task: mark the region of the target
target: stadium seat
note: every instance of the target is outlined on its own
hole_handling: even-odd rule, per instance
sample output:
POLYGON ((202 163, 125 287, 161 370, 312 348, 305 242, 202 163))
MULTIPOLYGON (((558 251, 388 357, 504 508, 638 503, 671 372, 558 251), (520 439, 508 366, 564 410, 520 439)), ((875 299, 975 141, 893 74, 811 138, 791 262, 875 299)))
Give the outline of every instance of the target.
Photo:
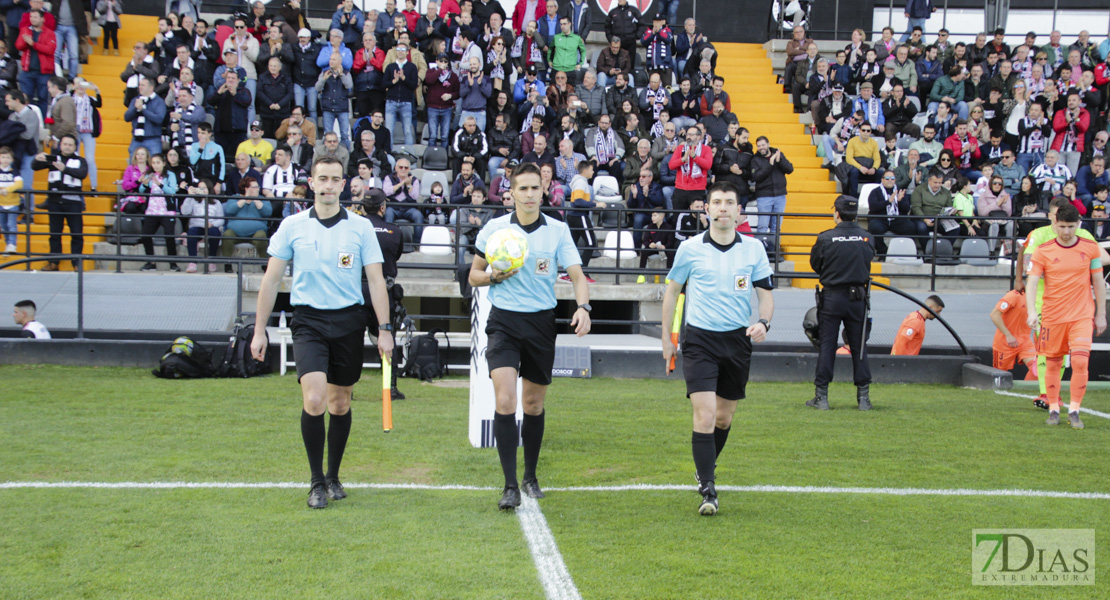
POLYGON ((603 256, 607 258, 626 260, 634 259, 637 255, 634 244, 631 231, 610 231, 606 236, 604 244, 603 256), (620 249, 618 252, 618 239, 620 249))
POLYGON ((604 202, 607 206, 605 210, 593 213, 595 223, 604 228, 616 229, 621 211, 618 209, 624 205, 624 199, 620 194, 620 187, 615 177, 605 175, 595 177, 593 185, 594 193, 593 201, 604 202), (614 190, 615 194, 606 192, 606 190, 614 190))
POLYGON ((430 195, 431 186, 435 181, 439 181, 443 186, 445 197, 449 195, 450 191, 449 176, 449 171, 441 171, 425 170, 420 178, 421 190, 421 201, 426 200, 430 195))
POLYGON ((974 266, 994 266, 998 263, 996 259, 991 258, 988 245, 985 240, 978 238, 969 238, 963 240, 960 250, 960 262, 974 266))
POLYGON ((447 255, 451 254, 453 249, 450 232, 446 226, 426 226, 423 230, 421 238, 419 251, 424 254, 429 255, 447 255))
POLYGON ((901 135, 896 140, 896 148, 899 150, 908 150, 909 148, 915 140, 915 138, 905 135, 901 135))
POLYGON ((138 215, 121 214, 115 225, 115 243, 118 245, 135 245, 140 243, 142 238, 142 217, 138 215))
POLYGON ((916 96, 912 95, 907 95, 910 101, 916 108, 919 113, 922 108, 920 99, 916 96))
POLYGON ((922 265, 924 261, 918 256, 916 245, 912 239, 904 237, 896 237, 888 240, 887 260, 894 264, 915 266, 922 265))
POLYGON ((208 112, 205 117, 205 121, 208 125, 213 127, 215 126, 216 118, 214 114, 210 112, 208 112))
POLYGON ((874 183, 868 183, 860 186, 858 194, 859 205, 859 209, 858 211, 860 215, 866 215, 870 213, 869 200, 870 195, 874 189, 878 188, 882 184, 874 183))
POLYGON ((428 146, 423 154, 422 167, 429 170, 442 171, 450 170, 446 147, 428 146))
POLYGON ((947 239, 942 238, 938 240, 929 240, 926 245, 924 256, 924 262, 932 262, 934 253, 934 243, 935 245, 935 265, 952 265, 959 264, 959 259, 954 256, 953 244, 947 239))
POLYGON ((403 157, 409 159, 413 168, 421 166, 421 160, 422 152, 418 152, 415 146, 411 145, 394 145, 391 154, 398 159, 403 157))
POLYGON ((924 112, 919 112, 912 118, 912 123, 923 129, 927 125, 928 121, 928 114, 924 112))

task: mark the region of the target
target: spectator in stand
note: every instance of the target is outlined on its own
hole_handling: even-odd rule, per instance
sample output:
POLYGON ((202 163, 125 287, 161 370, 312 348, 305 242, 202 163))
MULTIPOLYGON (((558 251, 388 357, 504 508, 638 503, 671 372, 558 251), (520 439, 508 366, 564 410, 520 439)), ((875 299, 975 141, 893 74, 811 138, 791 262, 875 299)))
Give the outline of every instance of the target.
POLYGON ((606 37, 611 38, 615 37, 620 38, 623 48, 634 48, 637 40, 640 36, 644 26, 643 18, 637 6, 630 5, 627 0, 618 0, 617 4, 611 8, 606 19, 605 28, 606 37))
POLYGON ((824 150, 824 160, 821 167, 832 170, 838 162, 837 159, 846 152, 848 142, 856 135, 861 124, 865 123, 863 111, 857 111, 839 119, 829 132, 822 136, 822 143, 824 150))
POLYGON ((702 127, 706 132, 708 137, 707 142, 716 145, 720 143, 726 142, 727 134, 729 127, 738 125, 738 120, 734 114, 726 112, 723 103, 719 99, 714 101, 711 114, 702 118, 700 122, 702 127))
POLYGON ((525 72, 531 67, 536 69, 542 80, 546 78, 547 65, 544 58, 547 53, 547 45, 543 37, 538 34, 536 21, 529 21, 522 36, 519 31, 508 55, 513 59, 515 68, 518 74, 525 72))
POLYGON ((173 32, 171 23, 168 17, 160 17, 157 22, 157 28, 155 36, 151 41, 147 43, 147 47, 152 53, 160 71, 165 68, 168 63, 172 61, 176 53, 176 47, 184 40, 179 40, 173 32))
POLYGON ((547 100, 546 106, 557 114, 565 114, 570 108, 569 103, 571 96, 575 96, 575 87, 569 83, 567 73, 560 71, 556 71, 551 78, 552 82, 547 86, 545 95, 547 100))
POLYGON ((450 67, 447 53, 441 53, 427 72, 424 82, 428 85, 427 97, 428 125, 430 129, 429 138, 429 145, 447 147, 451 120, 455 103, 459 96, 459 78, 450 67))
MULTIPOLYGON (((316 125, 312 120, 306 117, 306 112, 304 106, 296 105, 292 107, 290 116, 281 122, 276 132, 276 139, 289 143, 287 139, 288 133, 292 127, 297 127, 300 131, 304 143, 314 146, 316 141, 316 125)), ((296 84, 293 85, 294 89, 296 89, 296 84)))
POLYGON ((494 127, 488 137, 489 149, 488 172, 491 178, 495 176, 498 170, 511 154, 518 134, 507 128, 507 117, 503 114, 497 114, 494 120, 494 127))
MULTIPOLYGON (((493 36, 488 42, 483 70, 490 79, 492 87, 494 91, 506 89, 508 85, 507 81, 513 70, 507 41, 511 36, 506 28, 503 32, 510 37, 493 36)), ((500 17, 494 17, 495 20, 500 17)))
POLYGON ((240 182, 247 177, 253 178, 255 181, 262 182, 262 176, 260 172, 254 168, 250 156, 245 153, 240 153, 235 156, 234 161, 235 169, 231 170, 227 177, 227 188, 230 193, 238 190, 240 182))
MULTIPOLYGON (((87 165, 84 159, 76 154, 77 140, 73 135, 65 134, 59 142, 59 152, 48 155, 40 152, 35 157, 32 164, 34 170, 48 169, 47 184, 51 193, 45 202, 49 216, 49 244, 51 254, 57 255, 62 253, 62 234, 64 225, 68 225, 71 237, 70 254, 79 255, 83 253, 83 221, 82 214, 85 208, 84 198, 82 192, 83 181, 87 174, 87 165)), ((51 260, 43 270, 48 271, 58 271, 59 260, 51 260)), ((78 260, 73 260, 75 268, 78 260)))
POLYGON ((415 205, 421 202, 420 181, 411 174, 411 164, 408 159, 402 158, 397 160, 395 172, 383 177, 383 190, 392 205, 387 208, 386 217, 387 222, 393 223, 398 218, 403 218, 415 224, 414 239, 419 239, 422 232, 423 216, 422 210, 415 205))
POLYGON ((879 172, 881 161, 878 143, 871 137, 872 129, 869 123, 863 122, 858 129, 858 135, 849 140, 844 156, 845 162, 848 166, 848 180, 845 194, 854 197, 858 197, 858 187, 860 182, 869 183, 879 182, 879 172))
MULTIPOLYGON (((365 15, 360 9, 354 6, 353 0, 343 0, 340 6, 332 16, 329 30, 339 31, 341 36, 341 42, 349 47, 357 46, 362 35, 364 27, 365 15)), ((392 18, 390 18, 387 28, 392 26, 392 18)), ((390 0, 391 4, 396 4, 390 0)), ((346 68, 350 68, 349 64, 346 68)))
POLYGON ((18 88, 18 60, 8 53, 9 46, 0 38, 0 91, 4 91, 18 88))
MULTIPOLYGON (((305 171, 292 162, 290 149, 285 145, 281 145, 274 152, 274 163, 264 173, 262 183, 262 195, 271 199, 272 209, 272 214, 276 215, 280 214, 284 217, 299 213, 299 207, 295 206, 293 202, 288 202, 283 199, 289 196, 298 185, 308 186, 308 177, 305 171)), ((278 221, 272 221, 273 232, 277 230, 278 221)))
POLYGON ((1053 127, 1055 134, 1051 147, 1058 152, 1070 171, 1074 173, 1078 168, 1080 158, 1084 151, 1086 134, 1091 124, 1091 114, 1086 108, 1082 108, 1080 94, 1074 90, 1070 90, 1067 95, 1066 109, 1057 111, 1053 119, 1053 127))
MULTIPOLYGON (((582 161, 578 167, 578 174, 572 179, 571 184, 570 206, 566 213, 566 222, 570 229, 573 241, 578 246, 583 267, 587 267, 597 247, 597 241, 593 229, 591 209, 603 209, 607 205, 603 202, 593 200, 594 191, 590 181, 594 176, 594 164, 589 161, 582 161)), ((567 275, 560 275, 560 281, 570 281, 567 275)), ((590 283, 596 282, 587 277, 590 283)))
POLYGON ((670 94, 662 84, 662 80, 660 74, 654 72, 650 74, 648 86, 642 89, 639 96, 638 108, 647 119, 651 121, 658 121, 661 112, 669 107, 670 99, 670 94))
POLYGON ((383 177, 392 169, 390 157, 382 146, 377 143, 377 136, 371 129, 365 129, 360 133, 359 148, 354 151, 349 164, 348 177, 355 177, 359 171, 359 164, 364 161, 368 161, 372 177, 383 177))
MULTIPOLYGON (((321 68, 316 64, 321 51, 320 47, 312 41, 312 32, 308 29, 300 29, 298 33, 298 42, 293 47, 293 63, 292 74, 294 97, 294 101, 297 106, 307 108, 309 118, 314 122, 317 118, 317 94, 315 86, 320 74, 321 68)), ((305 130, 305 134, 315 143, 315 137, 305 130)))
POLYGON ((1027 173, 1042 163, 1052 132, 1052 123, 1044 116, 1041 104, 1034 102, 1027 105, 1027 115, 1021 118, 1017 125, 1019 136, 1019 145, 1017 153, 1017 162, 1027 173))
POLYGON ((678 32, 674 39, 675 74, 680 78, 691 58, 695 60, 700 56, 700 49, 709 41, 697 29, 697 24, 695 18, 687 18, 684 23, 683 31, 678 32))
MULTIPOLYGON (((810 79, 816 72, 818 63, 822 58, 818 53, 818 48, 816 42, 811 42, 806 48, 806 52, 800 60, 793 63, 796 67, 794 73, 794 78, 791 85, 792 96, 794 105, 794 112, 800 114, 805 111, 801 101, 801 94, 805 92, 810 79)), ((703 105, 703 111, 707 108, 703 105)))
POLYGON ((1000 163, 994 166, 993 174, 1003 178, 1005 190, 1013 197, 1017 197, 1021 190, 1023 178, 1028 174, 1023 167, 1015 162, 1015 154, 1012 150, 1008 149, 1002 152, 1000 163))
POLYGON ((752 178, 756 185, 755 195, 758 209, 763 214, 758 217, 757 232, 764 234, 773 234, 780 229, 782 216, 772 218, 771 213, 780 214, 786 211, 786 176, 795 170, 792 165, 779 149, 771 147, 767 137, 761 136, 757 139, 756 152, 751 161, 752 178))
POLYGON ((382 71, 386 54, 377 46, 376 38, 371 32, 365 32, 362 38, 363 46, 354 53, 352 72, 354 76, 354 89, 355 95, 354 108, 355 120, 370 115, 373 110, 379 110, 384 108, 384 88, 382 82, 382 71))
POLYGON ((314 161, 326 156, 334 158, 342 164, 346 172, 349 168, 350 160, 350 154, 348 150, 339 143, 339 136, 334 131, 325 133, 323 148, 317 148, 315 151, 314 161))
POLYGON ((240 80, 237 70, 230 69, 224 71, 222 84, 217 88, 212 100, 215 110, 215 124, 214 129, 216 140, 223 148, 225 155, 234 155, 238 145, 246 138, 248 110, 252 103, 252 94, 240 80))
POLYGON ((350 148, 349 96, 353 86, 352 78, 349 72, 343 65, 343 61, 339 53, 332 52, 328 62, 328 68, 321 72, 316 87, 322 112, 324 130, 332 132, 337 120, 342 143, 345 147, 350 148))
POLYGON ((460 238, 465 239, 467 248, 472 254, 476 252, 475 243, 478 233, 500 210, 496 207, 486 204, 488 191, 483 187, 474 186, 467 196, 468 201, 453 215, 460 234, 460 238))
POLYGON ((470 164, 473 170, 481 176, 485 164, 484 160, 489 151, 489 145, 485 135, 478 127, 473 116, 469 115, 463 118, 463 127, 455 131, 451 145, 451 150, 455 160, 454 169, 456 173, 461 172, 462 164, 470 164))
POLYGON ((1107 220, 1107 196, 1108 188, 1105 186, 1097 186, 1095 196, 1097 197, 1091 207, 1090 218, 1083 222, 1083 228, 1087 230, 1093 236, 1097 242, 1104 242, 1110 239, 1110 220, 1107 220))
POLYGON ((295 125, 287 129, 287 136, 284 142, 290 149, 291 162, 307 172, 312 167, 314 156, 314 148, 306 142, 300 128, 295 125))
POLYGON ((640 138, 635 145, 635 151, 630 155, 626 156, 623 174, 624 185, 621 190, 622 195, 626 195, 629 189, 636 184, 640 173, 644 170, 652 171, 653 177, 658 173, 658 165, 651 156, 651 141, 645 138, 640 138))
POLYGON ((547 143, 547 136, 541 134, 534 137, 532 149, 523 155, 520 162, 525 163, 532 163, 538 166, 551 165, 554 169, 555 161, 554 155, 548 150, 547 143))
POLYGON ((903 35, 901 41, 904 43, 909 39, 915 29, 922 31, 927 21, 936 9, 931 0, 906 0, 904 12, 904 16, 908 21, 907 30, 903 35))
POLYGON ((611 118, 606 114, 598 117, 597 127, 585 131, 584 142, 587 156, 596 166, 597 171, 602 171, 618 179, 623 178, 623 166, 622 159, 625 153, 625 148, 623 142, 611 126, 611 118))
POLYGON ((967 121, 962 119, 957 121, 954 133, 945 140, 944 147, 952 152, 955 163, 961 174, 972 181, 976 181, 983 175, 973 167, 978 163, 981 153, 978 141, 973 134, 969 133, 967 121))
POLYGON ((1036 180, 1042 196, 1048 199, 1060 194, 1063 184, 1072 178, 1072 173, 1067 166, 1059 162, 1061 158, 1059 152, 1054 149, 1046 152, 1044 162, 1029 172, 1036 180))
POLYGON ((905 94, 903 85, 897 84, 892 87, 892 93, 882 104, 886 132, 901 134, 913 138, 920 137, 921 132, 919 126, 912 122, 913 117, 918 113, 918 109, 905 94))
POLYGON ((968 104, 964 101, 965 91, 963 71, 958 67, 954 67, 951 71, 938 79, 930 86, 928 111, 935 113, 940 102, 945 102, 956 110, 959 119, 964 120, 968 119, 968 104))
POLYGON ((926 174, 927 169, 920 161, 920 154, 918 150, 912 148, 907 151, 905 162, 904 161, 894 169, 897 188, 905 190, 910 195, 917 186, 927 181, 926 174))
MULTIPOLYGON (((219 182, 223 182, 225 177, 225 153, 223 148, 213 140, 213 127, 206 122, 197 125, 197 142, 188 147, 188 153, 189 161, 193 168, 194 174, 198 179, 207 178, 216 183, 216 194, 221 193, 221 186, 219 182)), ((238 188, 232 188, 233 192, 238 188)))
POLYGON ((267 69, 271 58, 276 57, 280 60, 282 70, 287 72, 292 68, 294 61, 292 44, 285 43, 281 26, 273 25, 267 31, 265 40, 261 42, 258 57, 256 63, 256 71, 261 72, 267 69))
MULTIPOLYGON (((1010 217, 1013 213, 1013 203, 1011 197, 1005 190, 1003 178, 996 175, 992 175, 987 189, 982 192, 976 202, 976 214, 984 218, 997 217, 1010 217)), ((987 220, 990 251, 993 253, 999 245, 999 235, 1000 227, 1004 232, 1002 239, 1002 256, 1007 256, 1011 253, 1009 241, 1013 236, 1014 221, 987 220)))
POLYGON ((807 59, 807 52, 809 45, 815 41, 808 37, 806 33, 805 28, 799 25, 794 27, 792 33, 792 38, 787 41, 785 52, 786 52, 786 63, 783 80, 786 85, 786 91, 790 91, 791 82, 795 81, 796 73, 799 63, 807 59))
MULTIPOLYGON (((401 14, 396 10, 396 0, 386 0, 385 5, 385 10, 378 14, 375 25, 375 33, 380 37, 389 34, 395 23, 396 17, 401 14)), ((357 43, 359 37, 355 36, 354 43, 357 43)), ((363 29, 360 25, 359 30, 363 29)))
MULTIPOLYGON (((227 219, 227 225, 221 244, 221 256, 228 257, 233 255, 235 244, 248 242, 255 246, 257 257, 265 256, 268 245, 267 223, 272 213, 271 204, 260 197, 260 182, 252 177, 245 177, 240 181, 238 191, 239 197, 227 200, 223 205, 225 217, 235 217, 227 219)), ((225 264, 225 273, 232 273, 232 264, 225 264)))
POLYGON ((1091 144, 1084 152, 1080 161, 1081 164, 1086 164, 1090 162, 1092 158, 1098 156, 1107 157, 1107 145, 1110 140, 1110 131, 1100 131, 1094 134, 1091 144))
MULTIPOLYGON (((148 194, 142 224, 142 243, 146 256, 154 256, 153 234, 161 228, 167 256, 177 256, 176 229, 177 225, 178 203, 175 195, 177 188, 175 175, 167 170, 164 156, 160 154, 150 156, 150 169, 140 178, 138 192, 148 194)), ((155 271, 157 266, 152 262, 147 262, 139 270, 144 271, 155 271)), ((180 272, 176 262, 171 262, 168 267, 171 271, 180 272)))
POLYGON ((1076 175, 1077 193, 1078 197, 1083 200, 1088 207, 1095 201, 1095 190, 1100 186, 1110 186, 1110 176, 1105 169, 1105 157, 1100 156, 1092 158, 1088 164, 1081 167, 1076 175))
POLYGON ((1077 187, 1074 180, 1068 180, 1062 187, 1060 194, 1052 200, 1056 200, 1060 198, 1064 198, 1073 206, 1077 209, 1081 216, 1086 216, 1088 210, 1087 206, 1077 195, 1077 187))
POLYGON ((943 185, 944 175, 935 170, 928 174, 927 185, 918 185, 911 196, 911 214, 917 216, 923 216, 927 218, 914 221, 918 236, 920 237, 919 244, 924 245, 923 239, 934 229, 935 220, 945 209, 953 206, 953 194, 943 185))
POLYGON ((584 40, 574 32, 570 16, 564 16, 559 19, 559 33, 549 40, 548 48, 549 56, 549 63, 553 71, 562 72, 570 78, 572 84, 579 81, 579 70, 587 68, 588 56, 584 40))
MULTIPOLYGON (((627 208, 633 211, 632 215, 633 229, 633 239, 635 247, 640 248, 645 229, 652 220, 651 216, 653 211, 668 209, 667 202, 662 192, 662 187, 657 183, 650 168, 645 168, 639 172, 627 191, 627 208)), ((630 180, 634 179, 631 175, 630 180)))
POLYGON ((384 77, 386 84, 386 106, 385 125, 387 130, 393 135, 395 123, 399 120, 403 127, 405 145, 412 145, 414 141, 414 115, 416 108, 415 90, 420 83, 417 67, 407 59, 407 47, 399 45, 396 49, 398 53, 397 61, 389 63, 385 68, 384 77))
POLYGON ((623 73, 627 75, 632 73, 632 60, 628 51, 623 49, 620 37, 610 36, 608 48, 601 50, 597 60, 597 83, 603 88, 607 87, 611 80, 615 79, 617 75, 623 73))
MULTIPOLYGON (((668 270, 673 264, 676 246, 674 228, 666 219, 665 213, 653 210, 650 214, 650 220, 641 233, 640 241, 637 245, 640 255, 640 270, 645 269, 650 257, 660 252, 664 253, 668 270)), ((639 275, 636 283, 646 283, 645 275, 639 275)), ((660 275, 655 275, 655 283, 660 283, 660 275)))
POLYGON ((268 62, 268 71, 259 77, 258 84, 257 112, 264 132, 267 137, 276 137, 276 133, 283 119, 291 113, 294 97, 292 80, 283 70, 282 61, 276 57, 271 57, 268 62))
MULTIPOLYGON (((109 56, 109 40, 113 45, 113 54, 119 57, 118 31, 121 25, 120 15, 124 14, 121 0, 98 0, 95 5, 95 18, 102 30, 103 44, 103 56, 109 56)), ((8 28, 13 27, 9 21, 8 28)))
MULTIPOLYGON (((206 239, 206 258, 214 258, 219 255, 218 251, 225 222, 223 204, 211 196, 213 183, 205 178, 188 189, 188 195, 181 205, 181 216, 188 217, 187 240, 187 251, 191 258, 197 256, 199 241, 206 239)), ((197 273, 197 264, 191 261, 186 268, 187 273, 197 273)), ((211 273, 216 272, 216 263, 209 263, 207 270, 211 273)))
POLYGON ((269 142, 263 139, 263 133, 262 124, 256 120, 250 124, 248 138, 239 144, 234 152, 237 157, 239 153, 244 153, 264 166, 270 162, 274 149, 273 145, 269 142))
POLYGON ((4 253, 13 254, 18 250, 16 245, 18 228, 17 220, 22 202, 19 192, 23 185, 23 181, 18 171, 18 166, 14 164, 14 156, 10 147, 0 147, 0 234, 3 234, 4 248, 4 253))
POLYGON ((695 126, 686 130, 685 143, 676 147, 668 162, 669 168, 677 172, 676 189, 672 201, 675 208, 681 210, 688 210, 695 198, 704 199, 707 182, 713 159, 713 152, 703 141, 701 130, 695 126))
POLYGON ((420 16, 415 25, 412 29, 419 48, 422 52, 427 52, 433 39, 441 39, 439 32, 443 25, 443 21, 438 15, 439 4, 433 0, 427 3, 426 8, 426 13, 420 16))
POLYGON ((897 177, 895 172, 889 169, 883 173, 880 187, 873 188, 867 200, 869 208, 868 219, 868 230, 874 237, 877 254, 881 260, 885 259, 887 244, 884 237, 890 234, 897 236, 913 236, 918 232, 914 220, 906 218, 897 218, 908 216, 911 212, 911 199, 907 197, 906 190, 896 185, 897 177))
MULTIPOLYGON (((97 131, 93 110, 102 106, 102 101, 99 88, 93 83, 77 77, 72 95, 74 100, 75 120, 75 132, 89 168, 90 190, 95 193, 98 184, 97 169, 95 158, 96 143, 94 134, 98 136, 101 131, 97 131), (88 92, 91 88, 94 95, 89 97, 88 92)), ((55 107, 62 103, 60 101, 55 103, 55 107)))
POLYGON ((699 99, 699 107, 702 118, 712 113, 714 101, 721 101, 724 107, 725 111, 731 113, 731 101, 728 93, 723 90, 725 82, 724 77, 714 76, 713 79, 712 87, 703 91, 699 99))
POLYGON ((671 119, 678 131, 695 125, 700 118, 700 101, 697 94, 693 93, 691 80, 685 76, 681 81, 678 89, 672 91, 670 99, 668 103, 671 119))
MULTIPOLYGON (((47 90, 51 100, 49 112, 44 114, 44 119, 54 144, 63 135, 70 135, 77 138, 76 115, 76 107, 73 97, 67 93, 67 83, 65 79, 54 75, 47 81, 47 90)), ((159 151, 162 149, 159 142, 159 151)))
POLYGON ((149 151, 151 156, 162 153, 162 125, 165 120, 167 111, 164 101, 154 93, 154 83, 152 79, 141 77, 138 83, 138 95, 131 100, 129 107, 124 115, 124 120, 133 124, 133 139, 128 150, 132 153, 137 146, 145 146, 149 151))
POLYGON ((864 115, 864 120, 871 125, 875 133, 885 133, 885 119, 883 107, 881 101, 873 93, 873 85, 867 82, 860 85, 859 96, 853 101, 853 113, 861 111, 864 115))
POLYGON ((255 113, 253 101, 257 94, 257 72, 255 66, 255 62, 258 58, 260 48, 258 40, 247 31, 247 21, 242 18, 236 18, 234 22, 234 33, 224 40, 223 46, 225 58, 229 49, 237 55, 237 65, 245 71, 243 84, 249 92, 252 101, 247 107, 247 122, 254 121, 255 113))
POLYGON ((822 58, 818 60, 816 70, 810 78, 807 84, 806 92, 809 99, 809 106, 814 124, 819 122, 819 108, 825 98, 831 95, 834 88, 834 83, 829 73, 829 65, 826 59, 822 58))
POLYGON ((922 137, 911 144, 910 148, 918 150, 922 163, 926 167, 931 167, 936 163, 943 148, 943 144, 936 140, 936 133, 937 129, 935 124, 927 123, 922 129, 922 137))
MULTIPOLYGON (((149 170, 149 151, 144 147, 139 146, 132 154, 129 162, 122 175, 122 179, 115 182, 124 193, 138 193, 141 179, 149 170)), ((128 214, 142 214, 146 207, 146 199, 139 196, 128 196, 118 200, 118 207, 121 212, 128 214)))
MULTIPOLYGON (((942 67, 942 59, 937 56, 937 50, 935 45, 930 45, 925 50, 922 56, 916 58, 916 68, 918 77, 919 95, 922 99, 927 99, 931 98, 931 91, 933 86, 944 74, 942 67)), ((911 50, 911 58, 914 56, 911 50)))
MULTIPOLYGON (((658 74, 670 83, 671 78, 674 50, 674 36, 671 30, 667 25, 666 15, 660 12, 653 19, 651 28, 647 29, 641 37, 641 42, 647 49, 644 67, 648 72, 658 74)), ((585 54, 583 46, 583 62, 585 54)))
POLYGON ((459 88, 460 102, 456 108, 460 109, 460 121, 470 118, 475 120, 478 130, 482 132, 486 131, 486 108, 493 90, 490 79, 482 71, 480 58, 470 56, 467 69, 460 79, 459 88))
POLYGON ((20 71, 18 78, 20 87, 29 97, 33 97, 42 114, 46 115, 48 95, 47 84, 50 77, 54 75, 54 57, 56 46, 54 31, 43 26, 43 12, 35 10, 28 12, 28 26, 21 26, 15 45, 21 54, 20 71))
POLYGON ((709 228, 708 216, 704 209, 705 202, 703 198, 698 198, 692 203, 688 212, 679 214, 675 222, 675 239, 679 244, 705 231, 709 228))

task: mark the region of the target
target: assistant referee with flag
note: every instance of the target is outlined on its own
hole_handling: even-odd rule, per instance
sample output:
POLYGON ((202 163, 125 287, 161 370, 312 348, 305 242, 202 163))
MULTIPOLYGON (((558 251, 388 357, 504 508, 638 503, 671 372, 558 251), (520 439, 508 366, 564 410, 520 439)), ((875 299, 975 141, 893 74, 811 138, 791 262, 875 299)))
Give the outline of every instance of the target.
MULTIPOLYGON (((255 359, 263 360, 268 341, 265 331, 286 266, 292 260, 295 264, 291 300, 295 310, 291 324, 296 365, 303 396, 301 431, 312 475, 308 504, 312 508, 325 508, 328 501, 347 497, 337 475, 351 427, 351 402, 353 386, 361 377, 366 319, 361 279, 363 269, 368 279, 372 303, 378 322, 389 326, 389 304, 382 269, 383 258, 372 223, 347 211, 338 204, 345 181, 341 162, 326 156, 315 162, 309 182, 315 194, 314 207, 284 219, 271 239, 268 250, 271 256, 258 294, 255 334, 250 348, 255 359), (328 445, 328 471, 323 473, 324 441, 328 445), (330 414, 330 431, 325 435, 324 410, 330 414)), ((395 344, 389 330, 378 331, 378 348, 381 356, 389 356, 395 344)))

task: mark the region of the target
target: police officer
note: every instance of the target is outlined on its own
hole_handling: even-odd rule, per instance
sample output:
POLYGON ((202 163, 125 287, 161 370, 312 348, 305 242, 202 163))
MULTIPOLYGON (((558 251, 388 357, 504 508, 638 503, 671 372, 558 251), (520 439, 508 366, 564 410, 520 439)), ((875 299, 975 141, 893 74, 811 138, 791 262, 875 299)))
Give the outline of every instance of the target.
MULTIPOLYGON (((361 206, 364 216, 370 220, 373 225, 383 258, 382 271, 387 286, 390 305, 390 323, 384 328, 380 329, 375 312, 371 309, 370 292, 367 279, 363 276, 362 287, 365 305, 368 309, 367 322, 371 333, 381 330, 392 331, 395 335, 404 320, 405 310, 401 303, 403 299, 403 288, 395 283, 398 272, 397 263, 403 253, 403 235, 399 227, 384 220, 387 197, 382 189, 372 188, 365 193, 361 206)), ((391 399, 402 400, 406 397, 397 387, 398 365, 403 359, 403 349, 398 345, 394 347, 392 362, 394 367, 391 371, 391 399)))
POLYGON ((865 346, 865 331, 869 303, 870 265, 875 252, 870 234, 857 224, 858 199, 842 195, 835 200, 833 218, 837 226, 820 234, 811 252, 810 265, 820 278, 820 286, 817 292, 819 332, 819 356, 815 380, 815 396, 805 405, 822 410, 828 410, 828 386, 833 378, 835 356, 840 326, 842 321, 852 357, 859 410, 870 410, 869 389, 871 377, 865 346))

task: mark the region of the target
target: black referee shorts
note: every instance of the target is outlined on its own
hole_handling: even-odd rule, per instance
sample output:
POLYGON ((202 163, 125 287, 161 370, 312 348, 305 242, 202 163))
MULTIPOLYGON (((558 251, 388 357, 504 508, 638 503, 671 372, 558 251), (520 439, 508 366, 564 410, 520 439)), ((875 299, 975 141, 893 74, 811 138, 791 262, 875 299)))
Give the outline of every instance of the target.
POLYGON ((520 377, 539 385, 550 385, 555 354, 556 330, 554 310, 547 310, 534 313, 513 312, 492 307, 486 327, 487 340, 486 359, 490 372, 500 367, 511 367, 518 370, 520 377))
POLYGON ((687 396, 697 392, 715 392, 717 396, 729 400, 740 400, 746 398, 746 385, 748 381, 752 349, 752 343, 745 329, 722 332, 710 331, 687 324, 682 346, 683 370, 687 388, 687 396))
POLYGON ((294 356, 299 380, 306 374, 314 372, 325 372, 328 383, 339 386, 353 386, 361 377, 366 320, 364 307, 359 304, 337 310, 321 310, 306 306, 296 306, 290 326, 293 339, 294 356))

